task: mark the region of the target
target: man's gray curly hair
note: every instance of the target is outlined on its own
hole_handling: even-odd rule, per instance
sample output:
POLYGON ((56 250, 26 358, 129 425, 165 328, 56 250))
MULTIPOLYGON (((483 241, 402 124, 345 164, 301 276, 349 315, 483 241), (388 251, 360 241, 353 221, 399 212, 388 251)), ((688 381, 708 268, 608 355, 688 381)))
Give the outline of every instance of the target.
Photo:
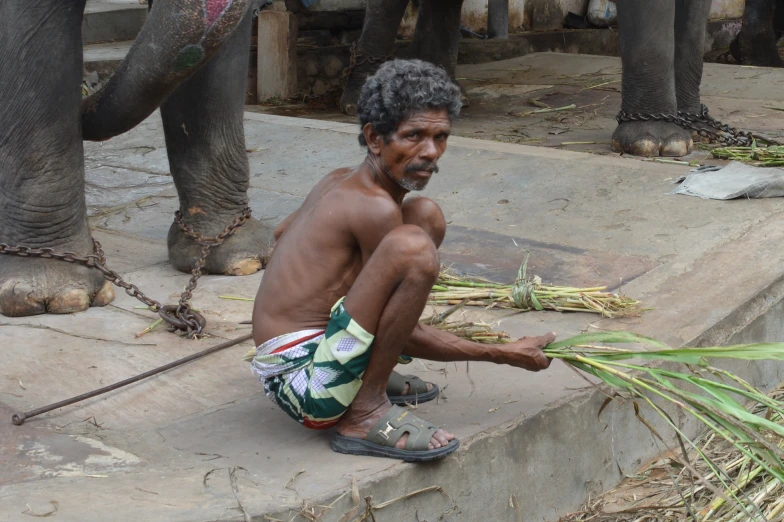
MULTIPOLYGON (((393 60, 383 64, 374 75, 368 78, 362 89, 357 109, 360 127, 364 128, 367 123, 371 123, 376 132, 385 138, 397 129, 399 125, 414 113, 422 110, 433 109, 447 109, 450 120, 458 115, 462 105, 460 98, 460 90, 443 69, 430 63, 419 60, 393 60)), ((359 142, 362 147, 367 146, 364 135, 360 133, 359 142)))

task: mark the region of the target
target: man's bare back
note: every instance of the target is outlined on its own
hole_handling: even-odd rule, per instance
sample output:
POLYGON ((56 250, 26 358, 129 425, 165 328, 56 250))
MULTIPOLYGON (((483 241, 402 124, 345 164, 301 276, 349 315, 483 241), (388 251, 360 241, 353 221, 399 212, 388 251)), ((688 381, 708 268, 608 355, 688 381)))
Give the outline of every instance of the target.
POLYGON ((275 232, 276 242, 274 253, 266 270, 256 297, 253 316, 254 340, 257 346, 277 336, 302 330, 324 328, 329 320, 331 307, 348 292, 359 274, 370 253, 360 247, 359 238, 375 232, 366 228, 382 221, 381 227, 390 229, 403 224, 401 206, 393 200, 389 193, 374 182, 364 162, 360 167, 338 169, 325 176, 313 189, 299 209, 282 223, 275 232))

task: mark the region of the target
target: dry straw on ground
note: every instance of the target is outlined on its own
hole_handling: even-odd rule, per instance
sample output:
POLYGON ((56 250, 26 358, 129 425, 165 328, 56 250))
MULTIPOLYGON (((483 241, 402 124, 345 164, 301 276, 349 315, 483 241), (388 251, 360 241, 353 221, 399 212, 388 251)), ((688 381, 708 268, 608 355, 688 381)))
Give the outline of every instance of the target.
MULTIPOLYGON (((582 509, 563 518, 563 522, 635 522, 639 521, 662 522, 693 520, 703 522, 784 521, 784 484, 782 480, 714 432, 709 432, 688 452, 687 459, 678 454, 667 455, 651 464, 635 476, 630 476, 617 488, 595 499, 589 500, 582 509), (718 468, 718 474, 709 467, 700 452, 718 468), (684 461, 690 462, 693 470, 684 465, 684 461)), ((765 417, 780 425, 784 424, 784 417, 765 406, 757 405, 750 413, 765 417)), ((784 387, 780 386, 766 396, 779 405, 784 397, 784 387)), ((781 449, 781 439, 775 436, 771 441, 781 449)))

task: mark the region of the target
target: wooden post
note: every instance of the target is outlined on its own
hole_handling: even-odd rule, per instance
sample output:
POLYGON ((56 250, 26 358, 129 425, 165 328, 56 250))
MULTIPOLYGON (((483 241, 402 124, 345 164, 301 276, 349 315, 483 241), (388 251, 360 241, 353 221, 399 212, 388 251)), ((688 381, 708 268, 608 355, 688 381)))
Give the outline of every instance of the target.
POLYGON ((294 96, 297 91, 297 36, 298 28, 296 15, 292 13, 266 9, 259 12, 258 17, 257 76, 257 96, 259 101, 275 98, 284 99, 294 96))

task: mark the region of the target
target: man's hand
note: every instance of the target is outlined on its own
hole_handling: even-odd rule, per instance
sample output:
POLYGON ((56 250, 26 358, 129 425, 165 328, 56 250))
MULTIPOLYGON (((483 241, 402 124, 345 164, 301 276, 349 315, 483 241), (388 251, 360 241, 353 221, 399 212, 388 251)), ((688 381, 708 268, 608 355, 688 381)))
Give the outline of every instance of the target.
POLYGON ((556 337, 556 333, 552 332, 543 336, 533 337, 524 337, 515 342, 502 345, 504 352, 503 363, 522 368, 527 370, 536 372, 548 368, 552 360, 546 356, 542 350, 545 346, 554 341, 556 337))

